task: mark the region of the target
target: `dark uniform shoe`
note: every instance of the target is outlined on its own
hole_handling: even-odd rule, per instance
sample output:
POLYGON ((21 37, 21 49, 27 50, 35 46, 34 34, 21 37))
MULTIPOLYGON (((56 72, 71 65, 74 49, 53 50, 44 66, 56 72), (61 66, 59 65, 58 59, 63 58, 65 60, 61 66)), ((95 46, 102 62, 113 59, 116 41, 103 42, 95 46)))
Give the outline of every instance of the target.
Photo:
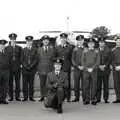
POLYGON ((44 97, 41 97, 39 101, 40 102, 44 101, 44 97))
POLYGON ((2 100, 0 100, 0 104, 2 104, 2 100))
POLYGON ((97 100, 97 103, 100 103, 101 101, 102 100, 97 100))
POLYGON ((96 101, 92 101, 91 104, 93 105, 97 105, 97 102, 96 101))
POLYGON ((50 106, 53 108, 51 109, 58 109, 58 107, 59 106, 55 105, 50 106))
POLYGON ((16 101, 21 101, 21 99, 20 98, 16 98, 16 101))
POLYGON ((90 104, 90 102, 88 101, 84 101, 83 104, 86 105, 90 104))
POLYGON ((67 99, 67 102, 71 102, 70 99, 67 99))
POLYGON ((75 98, 75 99, 71 101, 73 102, 79 102, 79 99, 75 98))
POLYGON ((2 101, 2 104, 8 104, 8 102, 6 101, 2 101))
POLYGON ((25 98, 21 101, 25 102, 23 101, 28 101, 28 98, 25 98))
POLYGON ((8 99, 8 101, 13 101, 13 98, 9 98, 11 99, 8 99))
POLYGON ((62 105, 60 103, 58 106, 57 113, 63 113, 62 105))
POLYGON ((107 100, 105 100, 105 103, 109 103, 109 101, 107 100))
POLYGON ((113 101, 113 103, 120 103, 120 100, 115 100, 117 101, 113 101))
POLYGON ((33 98, 29 98, 29 100, 35 102, 35 100, 33 98))

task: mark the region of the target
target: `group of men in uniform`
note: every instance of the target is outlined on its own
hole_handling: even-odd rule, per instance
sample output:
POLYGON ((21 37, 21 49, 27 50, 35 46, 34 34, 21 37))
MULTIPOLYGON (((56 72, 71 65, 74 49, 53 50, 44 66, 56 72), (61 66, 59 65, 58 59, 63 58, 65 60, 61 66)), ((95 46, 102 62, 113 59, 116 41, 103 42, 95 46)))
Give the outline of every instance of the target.
POLYGON ((120 75, 120 37, 116 37, 116 47, 112 50, 108 47, 104 39, 100 38, 96 41, 95 39, 91 37, 86 41, 83 35, 79 35, 76 37, 77 45, 75 46, 69 44, 68 40, 68 34, 64 33, 60 34, 61 44, 53 46, 50 43, 50 38, 48 35, 44 35, 41 39, 43 45, 37 48, 33 47, 33 40, 34 40, 33 36, 25 36, 26 42, 26 47, 22 48, 16 44, 17 34, 13 33, 9 35, 10 43, 9 45, 5 47, 7 41, 3 39, 0 42, 0 104, 8 104, 7 99, 7 92, 9 96, 9 101, 13 101, 14 99, 17 101, 21 101, 20 92, 21 92, 20 79, 22 73, 22 87, 23 97, 22 101, 34 101, 34 77, 37 71, 40 79, 40 90, 41 96, 39 100, 41 103, 43 100, 46 107, 52 107, 53 109, 57 109, 57 113, 62 113, 62 103, 66 98, 69 103, 71 99, 71 68, 75 69, 74 70, 74 83, 75 99, 71 102, 78 102, 80 99, 80 84, 81 82, 82 100, 84 105, 90 104, 95 105, 101 101, 102 83, 103 85, 103 96, 105 103, 109 103, 108 98, 109 100, 109 76, 111 71, 110 66, 112 66, 113 70, 114 85, 116 96, 116 100, 112 103, 120 103, 120 84, 119 79, 120 75), (15 82, 15 89, 14 86, 14 80, 15 82))

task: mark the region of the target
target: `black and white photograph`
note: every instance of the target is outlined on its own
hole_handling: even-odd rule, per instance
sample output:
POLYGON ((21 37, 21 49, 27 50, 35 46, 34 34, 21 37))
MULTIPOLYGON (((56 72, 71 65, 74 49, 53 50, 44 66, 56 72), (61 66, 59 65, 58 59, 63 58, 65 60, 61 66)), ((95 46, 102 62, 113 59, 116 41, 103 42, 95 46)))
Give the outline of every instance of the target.
POLYGON ((120 9, 120 0, 0 0, 0 120, 120 120, 120 17, 119 13, 120 9))

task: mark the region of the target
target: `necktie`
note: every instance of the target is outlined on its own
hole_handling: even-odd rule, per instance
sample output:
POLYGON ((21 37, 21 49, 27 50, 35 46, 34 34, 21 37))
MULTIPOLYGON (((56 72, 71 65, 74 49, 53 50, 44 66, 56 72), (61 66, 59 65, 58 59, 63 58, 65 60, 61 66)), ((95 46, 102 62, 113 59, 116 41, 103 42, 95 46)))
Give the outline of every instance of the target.
POLYGON ((2 53, 4 53, 4 49, 3 48, 2 53))
POLYGON ((46 45, 44 48, 45 53, 46 52, 48 51, 48 47, 46 45))
POLYGON ((59 72, 57 70, 56 75, 58 78, 59 76, 59 72))

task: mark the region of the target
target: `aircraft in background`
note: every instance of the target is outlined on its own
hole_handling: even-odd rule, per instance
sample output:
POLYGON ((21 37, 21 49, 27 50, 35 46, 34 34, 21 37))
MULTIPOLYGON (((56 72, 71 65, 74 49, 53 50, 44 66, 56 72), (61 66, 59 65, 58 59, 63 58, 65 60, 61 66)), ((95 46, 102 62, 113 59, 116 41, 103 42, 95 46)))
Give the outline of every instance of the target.
MULTIPOLYGON (((55 34, 55 36, 53 37, 49 36, 52 38, 50 38, 50 42, 53 44, 55 44, 56 39, 59 35, 59 34, 64 32, 69 34, 70 33, 77 35, 78 34, 84 34, 82 35, 88 34, 88 35, 92 32, 88 31, 80 31, 82 30, 70 31, 69 27, 70 29, 70 23, 69 25, 70 21, 70 19, 71 18, 67 17, 66 26, 67 28, 66 29, 68 30, 64 31, 57 30, 43 31, 39 31, 39 33, 44 35, 47 34, 55 34)), ((35 46, 39 47, 37 46, 41 45, 41 41, 39 37, 38 39, 34 39, 35 46)), ((26 44, 26 41, 16 41, 17 44, 22 45, 26 44)), ((112 38, 111 40, 112 37, 109 38, 111 39, 107 38, 109 39, 105 41, 109 43, 114 43, 115 42, 112 38)))

